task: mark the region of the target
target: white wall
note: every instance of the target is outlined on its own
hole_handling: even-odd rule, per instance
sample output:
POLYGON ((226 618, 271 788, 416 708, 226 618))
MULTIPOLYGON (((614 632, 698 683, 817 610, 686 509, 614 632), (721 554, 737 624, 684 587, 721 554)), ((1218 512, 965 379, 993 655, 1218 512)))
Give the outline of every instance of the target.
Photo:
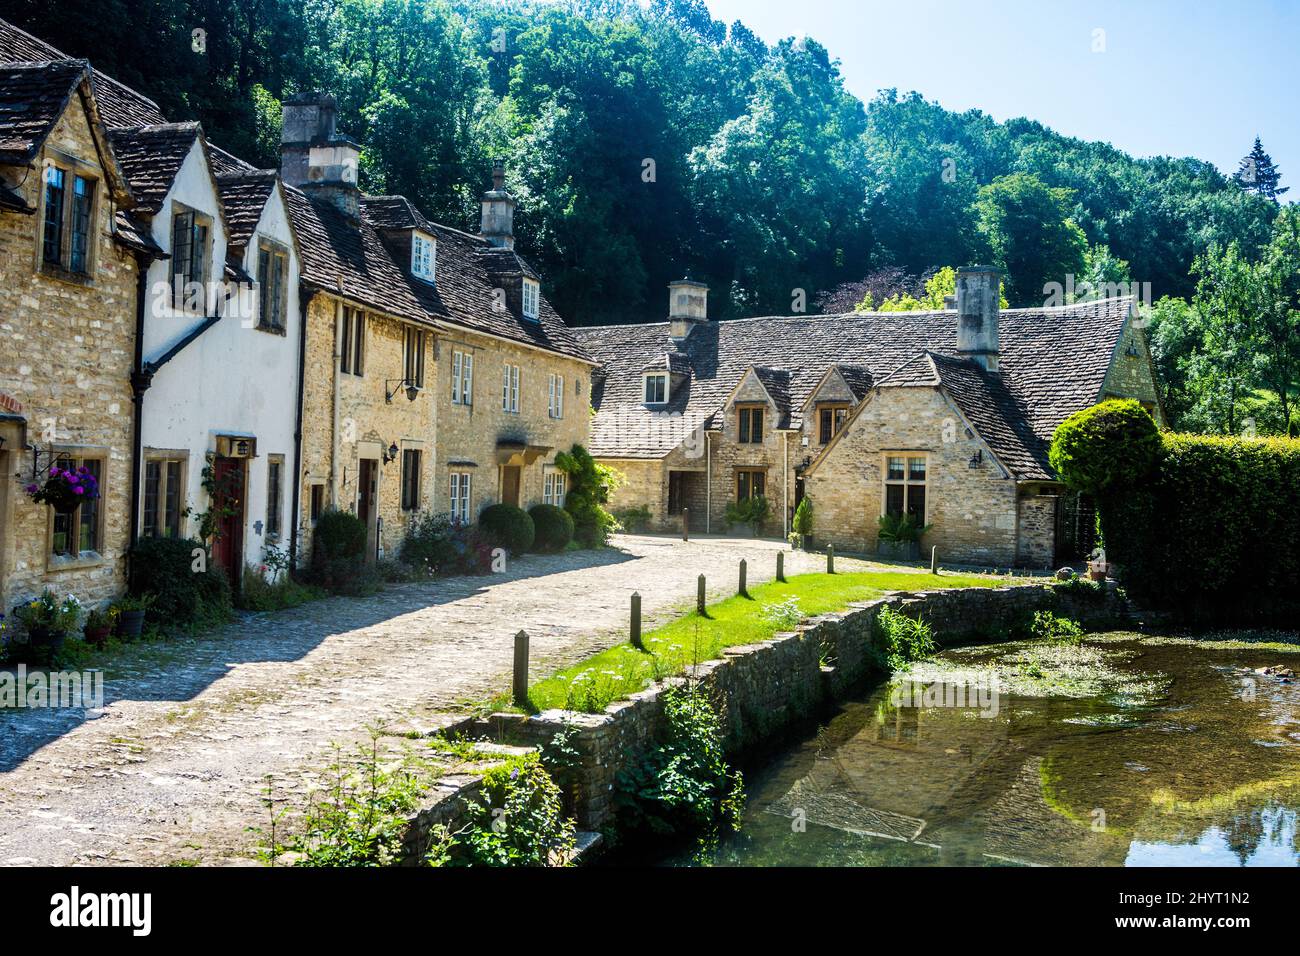
MULTIPOLYGON (((261 562, 266 539, 268 456, 284 457, 280 547, 286 547, 295 522, 291 513, 294 484, 294 432, 298 394, 298 360, 302 321, 299 309, 299 265, 286 210, 279 189, 273 189, 245 251, 243 267, 256 280, 258 236, 268 237, 290 248, 285 335, 258 330, 251 319, 256 290, 244 290, 238 304, 157 372, 144 402, 143 443, 146 449, 183 449, 189 452, 184 502, 199 513, 210 506, 201 483, 206 454, 215 450, 217 434, 245 434, 257 437, 256 458, 249 461, 245 503, 244 560, 247 565, 261 562)), ((170 252, 173 203, 179 203, 212 216, 211 273, 221 278, 226 256, 226 241, 219 214, 219 202, 201 147, 195 143, 152 226, 153 238, 170 252)), ((149 276, 150 299, 144 339, 146 361, 158 359, 204 319, 181 314, 169 307, 169 260, 151 265, 149 276)), ((197 535, 198 521, 193 517, 182 520, 186 535, 197 535)))

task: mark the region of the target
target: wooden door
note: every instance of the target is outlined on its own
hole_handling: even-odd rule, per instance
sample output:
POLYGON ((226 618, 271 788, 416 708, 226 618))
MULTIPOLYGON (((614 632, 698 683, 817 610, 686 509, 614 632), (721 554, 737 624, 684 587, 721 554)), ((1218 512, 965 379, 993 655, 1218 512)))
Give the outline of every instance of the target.
POLYGON ((366 560, 371 561, 375 553, 376 536, 375 520, 377 512, 377 489, 378 463, 376 459, 361 458, 359 464, 357 510, 357 514, 367 529, 367 541, 366 560))
POLYGON ((245 499, 244 486, 245 464, 243 459, 218 457, 214 460, 213 469, 215 487, 213 492, 211 506, 217 515, 216 536, 213 545, 213 560, 226 574, 236 592, 241 584, 243 564, 243 530, 245 518, 245 499))
POLYGON ((518 507, 520 503, 521 466, 502 466, 502 503, 518 507))

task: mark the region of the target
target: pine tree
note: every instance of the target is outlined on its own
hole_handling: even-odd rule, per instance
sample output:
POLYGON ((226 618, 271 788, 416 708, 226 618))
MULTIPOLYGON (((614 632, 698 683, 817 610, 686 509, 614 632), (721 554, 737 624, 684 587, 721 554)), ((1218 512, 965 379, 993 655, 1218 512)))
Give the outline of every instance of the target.
POLYGON ((1289 187, 1279 187, 1280 173, 1268 154, 1263 149, 1260 139, 1256 137, 1252 151, 1241 160, 1239 170, 1233 177, 1236 182, 1244 188, 1255 192, 1276 202, 1278 197, 1288 191, 1289 187))

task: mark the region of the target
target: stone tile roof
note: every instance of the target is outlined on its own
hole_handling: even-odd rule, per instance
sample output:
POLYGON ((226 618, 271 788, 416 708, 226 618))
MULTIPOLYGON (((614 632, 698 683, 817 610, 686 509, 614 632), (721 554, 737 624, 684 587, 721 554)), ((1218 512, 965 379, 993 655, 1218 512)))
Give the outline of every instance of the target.
POLYGON ((229 245, 244 248, 252 236, 265 206, 276 185, 278 173, 274 170, 252 170, 220 173, 216 178, 221 201, 224 208, 229 245))
POLYGON ((405 196, 395 195, 393 196, 363 196, 361 202, 361 208, 364 218, 376 228, 399 230, 413 228, 433 234, 435 230, 431 224, 417 208, 405 196))
POLYGON ((109 132, 113 150, 136 198, 138 211, 152 216, 158 212, 196 138, 202 136, 198 122, 187 122, 114 129, 109 132))
POLYGON ((836 364, 836 369, 856 399, 860 400, 869 392, 873 382, 873 377, 870 370, 861 366, 845 364, 836 364))
POLYGON ((790 392, 791 374, 788 370, 756 365, 753 370, 755 375, 765 388, 775 404, 778 414, 775 428, 790 428, 790 392))
MULTIPOLYGON (((92 72, 92 86, 103 122, 109 127, 127 127, 165 123, 165 118, 154 102, 121 83, 101 73, 92 72)), ((49 61, 70 59, 58 49, 7 22, 0 20, 0 62, 8 63, 49 61)))
MULTIPOLYGON (((603 365, 603 384, 592 396, 598 412, 593 423, 592 453, 607 458, 659 458, 676 449, 695 426, 718 427, 717 414, 743 374, 754 365, 788 370, 791 408, 800 409, 831 364, 856 368, 858 387, 869 377, 878 384, 897 371, 896 385, 913 375, 935 388, 942 376, 928 359, 909 369, 926 352, 953 354, 956 343, 957 313, 942 311, 761 318, 709 323, 698 327, 678 346, 693 368, 691 380, 674 390, 666 407, 649 409, 642 404, 641 371, 647 358, 671 346, 668 323, 576 329, 576 336, 603 365)), ((1000 317, 1000 413, 1033 458, 1038 471, 1026 471, 1026 477, 1038 477, 1046 468, 1044 445, 1060 420, 1096 400, 1133 300, 1117 298, 1055 308, 1003 310, 1000 317), (1038 439, 1032 446, 1024 436, 1025 427, 1038 439)), ((961 369, 952 369, 954 389, 961 389, 974 408, 978 403, 961 369)), ((1017 456, 1008 450, 1009 468, 1017 456)))
POLYGON ((141 222, 130 212, 117 211, 114 221, 115 225, 114 238, 131 249, 147 253, 156 258, 169 258, 154 240, 148 227, 141 222))
POLYGON ((64 110, 75 88, 89 74, 89 64, 83 60, 64 59, 23 63, 7 63, 0 66, 0 162, 19 164, 28 162, 36 153, 64 110))

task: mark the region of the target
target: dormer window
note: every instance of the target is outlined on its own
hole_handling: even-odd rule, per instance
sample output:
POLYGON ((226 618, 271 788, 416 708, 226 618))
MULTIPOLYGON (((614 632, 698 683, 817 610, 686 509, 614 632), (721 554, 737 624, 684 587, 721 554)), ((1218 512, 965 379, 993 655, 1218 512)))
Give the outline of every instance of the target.
POLYGON ((412 236, 412 251, 411 270, 413 275, 431 283, 436 281, 436 240, 425 234, 414 232, 412 236))
POLYGON ((646 405, 666 403, 668 399, 669 377, 667 373, 653 373, 645 376, 644 385, 644 400, 646 405))
POLYGON ((538 319, 540 294, 538 281, 524 277, 522 289, 522 310, 524 317, 534 320, 538 319))

